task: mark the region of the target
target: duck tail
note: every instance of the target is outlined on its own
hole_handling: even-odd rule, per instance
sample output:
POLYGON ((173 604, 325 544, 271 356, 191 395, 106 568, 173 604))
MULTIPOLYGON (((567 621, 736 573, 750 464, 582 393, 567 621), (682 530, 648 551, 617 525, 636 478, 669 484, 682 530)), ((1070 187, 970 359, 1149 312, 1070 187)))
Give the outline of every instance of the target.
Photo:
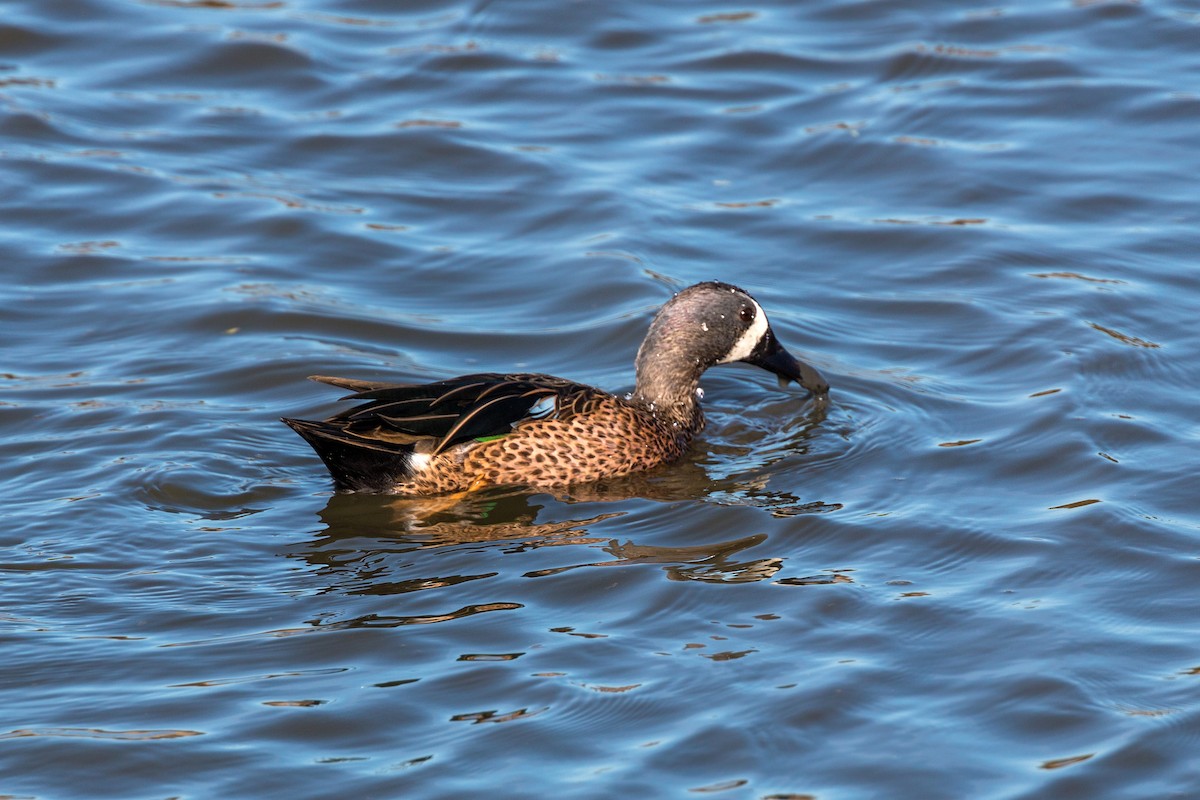
POLYGON ((367 441, 346 432, 343 427, 335 423, 286 418, 281 419, 310 445, 325 464, 333 478, 335 490, 339 492, 387 492, 411 475, 413 446, 367 441))

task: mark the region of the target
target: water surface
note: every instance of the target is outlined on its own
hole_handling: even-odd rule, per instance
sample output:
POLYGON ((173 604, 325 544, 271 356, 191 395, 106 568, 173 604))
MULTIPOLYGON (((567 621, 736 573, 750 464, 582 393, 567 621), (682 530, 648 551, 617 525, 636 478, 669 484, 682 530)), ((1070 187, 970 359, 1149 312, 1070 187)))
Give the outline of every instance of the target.
POLYGON ((278 797, 450 797, 1004 798, 1195 797, 1200 788, 1200 656, 1195 618, 1200 572, 1197 274, 1200 5, 1194 2, 822 3, 444 3, 67 0, 7 3, 0 18, 0 309, 4 487, 0 795, 45 798, 278 797), (331 414, 337 393, 303 380, 309 374, 426 381, 481 370, 541 370, 625 392, 649 316, 676 288, 715 277, 752 290, 788 347, 831 379, 834 402, 826 416, 748 365, 716 369, 704 378, 710 427, 685 462, 649 476, 553 493, 492 489, 459 502, 332 495, 322 464, 277 418, 331 414))

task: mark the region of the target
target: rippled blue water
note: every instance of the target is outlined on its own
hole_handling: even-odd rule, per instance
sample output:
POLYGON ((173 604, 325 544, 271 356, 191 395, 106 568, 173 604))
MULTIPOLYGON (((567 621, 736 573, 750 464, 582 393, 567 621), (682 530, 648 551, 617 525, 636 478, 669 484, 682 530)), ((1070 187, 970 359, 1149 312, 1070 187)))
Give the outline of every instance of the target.
POLYGON ((358 797, 1098 798, 1200 796, 1198 419, 1200 3, 1091 1, 988 4, 833 0, 807 3, 380 2, 376 0, 27 0, 0 8, 0 333, 0 416, 4 426, 0 696, 0 795, 37 798, 358 797), (759 298, 783 341, 832 380, 834 403, 825 419, 753 367, 723 367, 705 376, 709 429, 685 462, 653 476, 557 493, 483 491, 461 502, 332 495, 321 462, 276 418, 330 414, 337 394, 303 380, 310 373, 424 381, 480 370, 538 370, 624 391, 650 314, 678 287, 712 277, 742 284, 759 298))

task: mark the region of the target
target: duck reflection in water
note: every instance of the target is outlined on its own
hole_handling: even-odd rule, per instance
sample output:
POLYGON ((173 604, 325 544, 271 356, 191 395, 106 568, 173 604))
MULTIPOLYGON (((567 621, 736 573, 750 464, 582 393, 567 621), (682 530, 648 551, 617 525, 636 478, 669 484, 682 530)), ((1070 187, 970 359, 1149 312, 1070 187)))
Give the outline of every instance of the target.
MULTIPOLYGON (((417 550, 491 542, 503 545, 503 554, 510 555, 548 547, 579 546, 606 554, 609 559, 589 555, 575 563, 525 572, 524 578, 548 577, 584 567, 661 565, 668 579, 724 583, 741 583, 772 579, 784 563, 782 557, 737 558, 767 541, 768 535, 761 533, 684 546, 663 546, 595 535, 594 530, 629 513, 626 509, 562 518, 562 510, 572 508, 549 496, 511 488, 496 488, 470 493, 451 502, 444 498, 410 498, 363 495, 333 495, 320 515, 327 530, 297 554, 336 580, 332 590, 364 594, 397 594, 490 577, 499 574, 395 580, 396 574, 411 569, 413 559, 399 555, 417 550), (547 510, 558 519, 545 519, 547 510)), ((573 490, 570 502, 589 504, 634 496, 644 498, 650 489, 678 498, 680 490, 680 467, 675 467, 672 480, 655 482, 641 477, 636 492, 629 494, 634 487, 609 485, 573 490)), ((780 495, 769 495, 764 504, 779 505, 780 495)), ((691 464, 684 472, 704 473, 698 465, 691 464)), ((807 513, 807 507, 779 506, 800 513, 807 513)))

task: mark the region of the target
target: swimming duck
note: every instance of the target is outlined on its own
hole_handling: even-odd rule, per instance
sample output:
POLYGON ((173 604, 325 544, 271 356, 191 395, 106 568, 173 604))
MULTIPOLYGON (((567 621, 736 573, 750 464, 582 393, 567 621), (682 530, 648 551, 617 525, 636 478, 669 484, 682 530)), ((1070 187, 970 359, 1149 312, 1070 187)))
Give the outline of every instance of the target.
POLYGON ((479 488, 486 485, 511 484, 538 487, 564 486, 639 472, 678 460, 705 425, 698 379, 709 366, 744 361, 777 374, 781 388, 793 380, 809 391, 820 404, 827 403, 829 385, 816 369, 796 359, 779 343, 761 306, 745 291, 730 284, 712 281, 697 284, 680 291, 658 311, 636 356, 636 383, 633 391, 622 397, 573 381, 541 374, 480 373, 426 384, 394 384, 321 376, 310 379, 353 392, 345 398, 362 402, 323 421, 282 419, 312 446, 328 467, 338 491, 427 495, 479 488))

